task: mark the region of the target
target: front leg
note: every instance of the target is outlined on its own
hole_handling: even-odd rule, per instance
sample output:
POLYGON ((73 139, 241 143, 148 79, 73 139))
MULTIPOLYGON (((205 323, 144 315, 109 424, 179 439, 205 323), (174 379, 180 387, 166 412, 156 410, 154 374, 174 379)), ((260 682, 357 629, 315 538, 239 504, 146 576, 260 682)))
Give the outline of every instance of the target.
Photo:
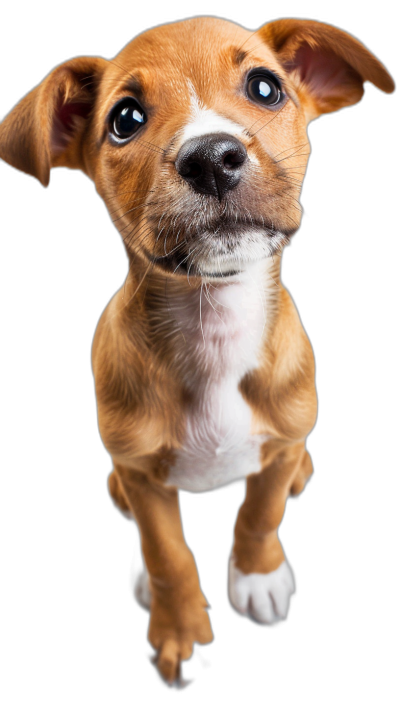
POLYGON ((142 474, 116 464, 115 471, 126 500, 134 515, 140 530, 142 549, 149 576, 151 614, 148 636, 150 643, 158 651, 157 666, 162 676, 170 683, 177 679, 181 660, 191 657, 194 641, 203 644, 210 642, 213 637, 207 610, 207 602, 200 588, 197 570, 193 556, 185 542, 182 530, 177 491, 152 481, 142 474))
POLYGON ((248 478, 246 498, 239 511, 235 529, 235 539, 229 567, 229 594, 232 605, 241 613, 250 615, 260 622, 271 624, 286 617, 289 607, 290 598, 295 588, 293 573, 286 559, 277 532, 284 513, 286 501, 294 483, 301 477, 310 476, 311 462, 303 442, 277 447, 260 474, 248 478))

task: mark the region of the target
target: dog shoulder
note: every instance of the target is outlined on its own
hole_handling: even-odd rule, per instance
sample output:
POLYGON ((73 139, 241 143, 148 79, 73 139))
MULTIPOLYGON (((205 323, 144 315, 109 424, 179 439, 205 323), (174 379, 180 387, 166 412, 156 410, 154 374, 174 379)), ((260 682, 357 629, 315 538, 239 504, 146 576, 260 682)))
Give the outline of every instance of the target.
POLYGON ((159 360, 149 342, 146 315, 142 313, 140 300, 133 300, 127 305, 123 287, 110 302, 100 318, 93 343, 92 360, 98 407, 99 428, 103 441, 113 457, 121 462, 132 462, 146 455, 175 448, 180 441, 182 414, 179 386, 165 361, 159 360))
POLYGON ((276 317, 268 336, 263 345, 260 366, 246 375, 241 384, 241 391, 254 410, 256 421, 260 428, 280 438, 297 439, 304 439, 314 426, 317 412, 317 402, 315 384, 315 367, 313 351, 293 301, 288 292, 282 287, 279 296, 276 313, 276 317))

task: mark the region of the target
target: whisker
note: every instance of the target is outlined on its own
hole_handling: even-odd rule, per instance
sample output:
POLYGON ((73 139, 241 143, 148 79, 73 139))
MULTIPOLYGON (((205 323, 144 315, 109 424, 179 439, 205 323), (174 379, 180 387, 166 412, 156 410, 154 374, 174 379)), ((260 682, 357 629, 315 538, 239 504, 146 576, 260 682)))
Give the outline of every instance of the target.
MULTIPOLYGON (((145 216, 137 225, 135 229, 135 226, 128 235, 124 237, 124 241, 127 249, 131 249, 134 239, 137 238, 137 240, 141 239, 148 234, 153 231, 153 228, 148 226, 145 222, 144 226, 139 227, 142 222, 147 220, 145 216)), ((144 241, 141 240, 140 245, 144 241)))
MULTIPOLYGON (((196 248, 194 248, 192 252, 193 257, 188 266, 187 275, 187 279, 190 286, 190 271, 194 263, 194 260, 196 256, 196 248)), ((197 254, 199 251, 200 250, 197 250, 197 254)))
POLYGON ((255 30, 243 43, 238 49, 239 52, 244 46, 258 31, 259 30, 255 30))
POLYGON ((142 139, 136 138, 132 137, 134 138, 130 139, 130 143, 137 143, 143 146, 150 151, 152 151, 155 153, 159 154, 164 155, 165 151, 159 147, 155 145, 153 145, 149 142, 142 139))
POLYGON ((110 200, 118 197, 122 195, 131 194, 136 196, 154 192, 156 190, 158 190, 158 187, 154 187, 156 188, 152 189, 140 191, 133 189, 133 188, 113 195, 105 193, 106 194, 102 194, 106 198, 110 200))
POLYGON ((255 132, 252 135, 253 137, 271 123, 276 119, 286 106, 286 102, 275 114, 272 119, 271 119, 267 122, 255 132))
POLYGON ((132 73, 123 66, 115 61, 115 60, 108 59, 107 61, 112 64, 113 64, 127 73, 132 79, 136 79, 132 73))
POLYGON ((162 257, 168 257, 174 253, 175 252, 179 250, 180 247, 188 243, 187 242, 186 239, 183 239, 180 243, 174 246, 169 252, 164 254, 162 257))
POLYGON ((293 154, 289 155, 289 156, 279 160, 274 163, 280 163, 293 157, 294 156, 309 156, 310 152, 299 154, 295 152, 293 154))
POLYGON ((306 142, 300 145, 296 145, 289 148, 285 149, 278 153, 273 157, 272 157, 274 161, 278 155, 279 156, 283 153, 290 151, 293 149, 300 149, 308 145, 308 142, 306 142))
MULTIPOLYGON (((143 308, 145 301, 146 296, 149 283, 147 280, 145 290, 143 296, 142 303, 142 308, 143 308)), ((155 265, 155 260, 153 259, 152 258, 150 271, 151 273, 154 269, 155 265)))
POLYGON ((150 261, 149 263, 144 273, 144 274, 136 288, 134 292, 130 297, 128 301, 125 305, 125 307, 129 305, 135 296, 146 278, 150 268, 154 266, 150 261))
MULTIPOLYGON (((134 211, 144 207, 147 207, 151 205, 156 206, 160 205, 156 202, 151 202, 153 203, 146 203, 140 204, 134 207, 133 207, 127 211, 119 217, 111 220, 113 221, 111 222, 115 223, 121 220, 127 215, 134 211)), ((116 211, 112 212, 115 213, 116 211)))
POLYGON ((212 304, 212 300, 213 300, 223 307, 224 307, 222 304, 210 295, 210 284, 206 283, 204 283, 205 288, 205 292, 206 298, 217 316, 224 326, 226 324, 222 318, 221 317, 222 311, 218 311, 215 306, 215 305, 212 304))
POLYGON ((199 301, 200 311, 200 323, 201 331, 203 339, 203 351, 205 351, 206 347, 205 339, 202 321, 202 302, 201 302, 203 287, 203 283, 201 283, 200 290, 200 297, 199 301))
POLYGON ((141 240, 152 230, 145 222, 144 225, 131 230, 130 234, 123 239, 128 250, 130 250, 133 244, 134 239, 138 240, 140 246, 143 241, 141 240))
MULTIPOLYGON (((111 209, 109 212, 110 216, 111 216, 116 213, 116 212, 129 205, 135 200, 136 200, 136 196, 135 198, 133 198, 129 201, 125 203, 118 206, 118 207, 111 211, 111 209)), ((153 205, 157 205, 157 202, 153 202, 152 206, 153 205)), ((143 204, 141 205, 145 205, 147 204, 143 204)))
POLYGON ((191 254, 194 250, 194 248, 191 252, 189 248, 189 252, 187 256, 184 256, 184 257, 181 262, 177 265, 173 272, 174 274, 176 271, 182 264, 183 263, 188 260, 191 254))

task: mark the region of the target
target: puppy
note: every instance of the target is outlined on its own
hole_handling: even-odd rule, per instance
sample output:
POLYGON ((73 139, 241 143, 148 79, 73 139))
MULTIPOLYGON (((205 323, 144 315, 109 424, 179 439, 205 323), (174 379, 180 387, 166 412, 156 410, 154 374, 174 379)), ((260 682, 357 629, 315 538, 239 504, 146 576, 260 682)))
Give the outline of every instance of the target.
POLYGON ((381 63, 356 39, 333 27, 313 21, 278 20, 252 33, 224 20, 200 18, 156 28, 137 37, 113 60, 81 56, 59 66, 14 108, 0 126, 0 157, 48 185, 51 166, 79 168, 92 178, 125 242, 130 267, 125 284, 108 305, 99 322, 92 348, 100 433, 115 465, 109 479, 110 494, 123 513, 134 517, 139 526, 146 569, 137 586, 138 599, 150 609, 149 641, 157 651, 158 670, 169 683, 178 678, 180 661, 190 657, 194 642, 211 642, 212 631, 193 556, 183 539, 177 490, 204 491, 247 477, 247 495, 238 515, 229 570, 229 597, 236 610, 268 625, 286 617, 295 582, 277 534, 289 494, 300 494, 313 470, 305 441, 317 418, 313 353, 291 299, 280 283, 281 251, 301 224, 299 197, 309 153, 307 123, 318 116, 360 101, 367 79, 386 92, 394 91, 393 81, 381 63))

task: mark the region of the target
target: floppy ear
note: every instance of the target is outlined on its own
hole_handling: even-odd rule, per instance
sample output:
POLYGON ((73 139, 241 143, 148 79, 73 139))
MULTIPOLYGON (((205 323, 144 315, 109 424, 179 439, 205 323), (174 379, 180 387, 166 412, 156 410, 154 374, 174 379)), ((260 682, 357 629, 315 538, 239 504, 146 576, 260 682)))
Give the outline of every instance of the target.
POLYGON ((94 104, 98 84, 107 62, 101 58, 81 57, 69 61, 57 67, 10 112, 0 125, 0 157, 13 166, 39 179, 44 186, 48 185, 51 166, 67 166, 71 168, 84 168, 81 147, 82 134, 94 104))
POLYGON ((375 56, 370 53, 364 45, 350 35, 332 26, 315 21, 287 19, 268 23, 258 31, 265 42, 274 50, 285 69, 290 75, 303 101, 308 118, 312 119, 321 114, 333 111, 358 102, 363 94, 363 82, 368 80, 380 89, 388 93, 394 90, 394 82, 384 67, 375 56))

